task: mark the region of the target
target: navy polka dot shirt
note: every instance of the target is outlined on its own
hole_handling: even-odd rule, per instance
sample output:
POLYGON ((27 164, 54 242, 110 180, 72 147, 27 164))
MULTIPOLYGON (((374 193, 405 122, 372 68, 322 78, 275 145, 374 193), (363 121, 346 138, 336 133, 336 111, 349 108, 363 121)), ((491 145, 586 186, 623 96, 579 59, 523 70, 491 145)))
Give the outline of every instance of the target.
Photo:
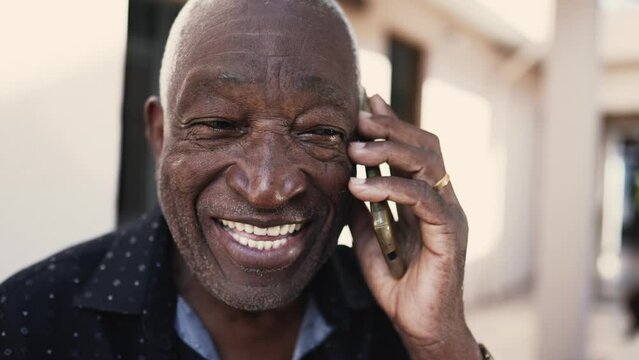
MULTIPOLYGON (((0 359, 133 359, 137 360, 182 359, 203 360, 200 355, 180 340, 175 331, 175 321, 177 294, 172 278, 170 262, 172 248, 172 239, 160 211, 156 211, 127 226, 101 237, 64 250, 16 274, 0 285, 0 359)), ((399 338, 386 316, 375 303, 364 283, 352 250, 344 246, 339 248, 320 271, 309 286, 319 311, 334 330, 320 345, 304 355, 303 359, 403 359, 407 356, 399 338)))

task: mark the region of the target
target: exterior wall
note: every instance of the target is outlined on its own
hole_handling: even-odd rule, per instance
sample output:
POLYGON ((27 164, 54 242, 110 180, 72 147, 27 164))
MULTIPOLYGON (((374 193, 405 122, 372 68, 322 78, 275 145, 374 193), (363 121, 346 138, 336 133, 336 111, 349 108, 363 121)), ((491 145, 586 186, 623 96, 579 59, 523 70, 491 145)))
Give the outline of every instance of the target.
POLYGON ((602 80, 602 87, 600 93, 600 100, 604 112, 608 114, 639 114, 639 42, 633 40, 632 34, 639 34, 639 5, 634 5, 626 5, 617 9, 612 9, 605 12, 602 17, 602 35, 603 39, 601 49, 606 65, 602 80))
POLYGON ((606 10, 602 15, 602 37, 603 41, 601 45, 602 50, 602 54, 606 63, 613 63, 636 62, 639 58, 639 42, 635 41, 633 35, 639 33, 639 23, 637 20, 639 17, 639 4, 628 1, 620 7, 606 10))
MULTIPOLYGON (((469 219, 470 231, 465 291, 468 302, 472 304, 482 300, 499 297, 527 286, 532 271, 533 235, 535 146, 538 123, 539 73, 531 70, 523 78, 513 79, 503 72, 509 60, 496 46, 447 16, 427 6, 426 1, 400 0, 395 1, 371 0, 364 10, 346 8, 366 59, 372 51, 379 56, 385 55, 388 35, 396 35, 420 45, 426 52, 425 67, 427 76, 424 83, 422 107, 422 127, 440 136, 448 171, 469 219)), ((389 73, 379 70, 385 68, 366 69, 367 62, 363 61, 363 84, 368 88, 367 80, 375 79, 374 88, 388 99, 389 73), (379 90, 384 80, 388 88, 379 90)))
POLYGON ((127 18, 127 1, 120 0, 97 3, 80 0, 12 2, 10 15, 0 22, 0 41, 3 45, 0 92, 0 117, 2 124, 0 135, 0 254, 0 280, 23 267, 69 245, 110 230, 114 226, 119 156, 120 120, 127 18))
POLYGON ((602 88, 600 94, 600 100, 604 111, 609 114, 635 114, 639 113, 639 58, 636 63, 632 64, 610 65, 606 67, 602 81, 602 88))

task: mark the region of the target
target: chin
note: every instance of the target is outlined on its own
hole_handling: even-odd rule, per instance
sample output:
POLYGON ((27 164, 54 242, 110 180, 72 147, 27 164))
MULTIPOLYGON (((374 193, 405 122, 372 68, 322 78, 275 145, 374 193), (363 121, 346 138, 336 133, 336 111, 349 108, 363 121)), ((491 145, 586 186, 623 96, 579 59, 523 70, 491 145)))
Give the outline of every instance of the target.
POLYGON ((218 298, 229 306, 239 310, 254 312, 280 309, 294 302, 303 293, 305 286, 293 289, 280 289, 268 287, 260 288, 251 288, 243 289, 241 293, 225 291, 218 293, 213 292, 211 287, 207 286, 208 290, 212 292, 212 295, 218 298))
POLYGON ((247 311, 263 311, 280 309, 292 303, 301 296, 314 277, 335 250, 337 240, 332 238, 315 254, 308 254, 299 265, 281 270, 266 270, 244 269, 242 276, 237 277, 221 276, 198 276, 199 280, 210 294, 235 309, 247 311))

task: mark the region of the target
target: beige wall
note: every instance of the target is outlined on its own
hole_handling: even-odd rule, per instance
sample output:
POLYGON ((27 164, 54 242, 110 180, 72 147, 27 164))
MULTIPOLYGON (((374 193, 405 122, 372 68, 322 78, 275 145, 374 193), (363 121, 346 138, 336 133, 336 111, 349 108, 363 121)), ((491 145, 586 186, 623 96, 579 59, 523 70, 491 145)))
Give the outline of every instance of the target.
POLYGON ((600 99, 603 110, 609 114, 618 114, 639 113, 639 44, 634 35, 639 33, 639 5, 634 4, 607 11, 602 15, 602 34, 601 53, 606 66, 602 79, 602 85, 600 93, 600 99))
POLYGON ((0 23, 0 42, 3 46, 0 74, 0 116, 2 123, 0 139, 0 280, 23 267, 69 245, 110 230, 115 224, 115 207, 119 158, 120 121, 127 19, 127 0, 113 0, 102 2, 79 0, 65 0, 57 1, 38 0, 23 2, 13 2, 0 23))
MULTIPOLYGON (((531 274, 533 235, 534 148, 537 131, 539 85, 537 72, 530 72, 521 79, 511 79, 502 71, 509 60, 491 42, 445 15, 427 6, 425 1, 409 0, 386 1, 372 0, 365 10, 346 9, 357 33, 360 48, 385 55, 388 35, 394 34, 419 44, 426 50, 427 58, 424 65, 427 70, 422 107, 422 127, 440 136, 447 168, 469 218, 470 232, 465 295, 471 304, 484 299, 498 297, 526 286, 531 274)), ((367 69, 363 69, 366 79, 372 76, 367 69)))
POLYGON ((639 58, 636 63, 620 64, 616 65, 612 64, 605 67, 600 94, 600 99, 603 110, 609 114, 635 114, 639 113, 639 58))
POLYGON ((601 49, 604 60, 608 63, 615 63, 636 62, 639 58, 639 42, 635 41, 635 34, 639 33, 639 4, 627 1, 623 6, 605 11, 601 19, 602 27, 602 38, 601 49))

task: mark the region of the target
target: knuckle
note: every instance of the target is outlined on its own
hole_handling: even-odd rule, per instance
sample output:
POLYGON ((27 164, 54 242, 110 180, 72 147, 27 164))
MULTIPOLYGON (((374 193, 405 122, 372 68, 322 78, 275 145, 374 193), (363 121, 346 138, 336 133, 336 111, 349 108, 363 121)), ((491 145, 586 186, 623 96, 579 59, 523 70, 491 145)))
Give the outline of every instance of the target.
POLYGON ((413 185, 414 195, 420 202, 428 203, 429 202, 435 201, 440 204, 442 200, 432 194, 432 189, 430 185, 424 181, 412 181, 413 185))
POLYGON ((428 139, 428 141, 433 148, 439 149, 440 147, 440 138, 436 135, 432 133, 427 133, 429 134, 428 139))
POLYGON ((415 195, 420 197, 420 199, 424 197, 428 190, 427 189, 428 184, 422 181, 412 181, 413 188, 414 192, 414 196, 415 195))
POLYGON ((385 153, 387 153, 391 152, 392 148, 392 146, 391 142, 387 140, 388 141, 376 141, 372 143, 375 144, 378 148, 379 150, 385 153))
POLYGON ((431 149, 427 148, 426 149, 422 149, 422 157, 430 166, 434 166, 439 164, 442 162, 441 155, 437 152, 431 149))
POLYGON ((386 142, 388 141, 372 141, 367 143, 366 148, 368 151, 369 149, 369 154, 373 156, 376 160, 381 160, 385 161, 387 157, 388 152, 386 142))
POLYGON ((390 131, 393 127, 393 120, 390 116, 386 115, 379 115, 379 117, 378 121, 381 126, 388 131, 390 131))
POLYGON ((433 148, 438 149, 440 144, 440 141, 438 136, 433 133, 430 132, 425 130, 421 130, 420 143, 421 146, 425 148, 433 148))

